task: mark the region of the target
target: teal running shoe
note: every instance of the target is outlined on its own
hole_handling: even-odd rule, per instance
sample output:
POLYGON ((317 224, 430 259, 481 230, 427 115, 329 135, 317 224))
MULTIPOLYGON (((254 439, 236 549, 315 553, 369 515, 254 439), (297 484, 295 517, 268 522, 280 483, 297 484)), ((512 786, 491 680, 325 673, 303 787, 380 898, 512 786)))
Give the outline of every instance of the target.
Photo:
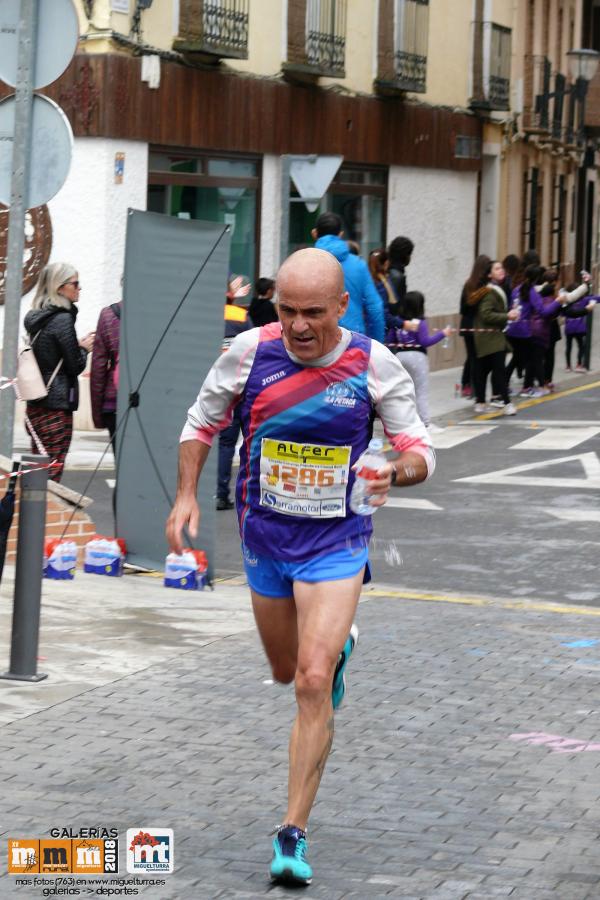
POLYGON ((357 625, 353 624, 350 629, 350 633, 339 656, 338 661, 334 675, 332 689, 332 703, 334 711, 340 706, 344 698, 346 691, 345 669, 351 654, 358 642, 359 631, 357 625))
POLYGON ((312 880, 312 869, 306 860, 307 844, 306 833, 294 825, 281 827, 273 841, 273 849, 274 853, 270 868, 270 876, 272 881, 298 885, 309 885, 312 880))

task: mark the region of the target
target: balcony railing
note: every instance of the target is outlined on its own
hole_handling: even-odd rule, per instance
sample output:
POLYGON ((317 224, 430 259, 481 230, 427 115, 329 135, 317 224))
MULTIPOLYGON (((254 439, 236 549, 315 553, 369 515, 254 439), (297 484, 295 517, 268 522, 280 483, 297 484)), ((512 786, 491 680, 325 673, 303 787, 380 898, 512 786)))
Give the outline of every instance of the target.
POLYGON ((550 116, 551 66, 550 60, 546 57, 538 55, 526 55, 525 60, 524 95, 523 124, 528 131, 548 132, 550 127, 550 116))
POLYGON ((396 79, 398 86, 407 91, 416 92, 426 92, 427 56, 420 55, 403 51, 397 51, 395 54, 395 69, 396 79))
POLYGON ((308 0, 307 4, 306 27, 306 58, 307 64, 325 74, 343 77, 345 66, 346 0, 308 0))
POLYGON ((511 29, 491 23, 490 24, 489 46, 490 44, 487 86, 488 98, 492 109, 505 110, 510 109, 510 81, 511 59, 511 29))
POLYGON ((511 37, 511 29, 490 22, 476 21, 472 23, 473 41, 473 67, 471 107, 487 110, 508 110, 510 106, 511 37))
POLYGON ((337 78, 345 78, 346 18, 348 0, 288 0, 288 59, 283 65, 283 72, 293 80, 314 82, 318 78, 322 76, 337 78))
POLYGON ((426 92, 427 57, 429 22, 429 0, 396 0, 395 19, 395 49, 394 56, 396 85, 403 90, 414 92, 426 92))
POLYGON ((174 48, 182 52, 204 54, 210 57, 247 59, 248 52, 249 0, 180 0, 179 34, 174 43, 174 48))
POLYGON ((553 72, 550 60, 545 57, 530 55, 525 58, 523 128, 530 133, 539 135, 540 139, 579 147, 584 140, 582 117, 583 98, 580 84, 569 84, 565 75, 560 72, 553 72))

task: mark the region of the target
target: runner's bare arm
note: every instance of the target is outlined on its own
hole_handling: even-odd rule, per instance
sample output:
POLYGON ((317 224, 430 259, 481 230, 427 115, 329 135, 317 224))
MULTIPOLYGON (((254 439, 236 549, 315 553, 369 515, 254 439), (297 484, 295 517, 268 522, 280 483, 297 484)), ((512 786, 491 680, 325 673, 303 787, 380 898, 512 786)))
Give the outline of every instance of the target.
POLYGON ((404 487, 423 482, 428 476, 428 469, 426 460, 422 455, 409 451, 403 453, 396 459, 390 462, 379 470, 379 477, 369 482, 369 493, 373 495, 372 506, 383 506, 387 500, 390 488, 392 484, 399 487, 404 487), (395 471, 395 481, 391 478, 395 471))
POLYGON ((190 440, 180 443, 177 493, 174 505, 167 521, 166 530, 166 535, 170 551, 181 553, 183 548, 182 537, 183 528, 187 527, 191 537, 197 537, 200 515, 200 510, 196 498, 198 481, 210 449, 209 445, 197 440, 190 440))

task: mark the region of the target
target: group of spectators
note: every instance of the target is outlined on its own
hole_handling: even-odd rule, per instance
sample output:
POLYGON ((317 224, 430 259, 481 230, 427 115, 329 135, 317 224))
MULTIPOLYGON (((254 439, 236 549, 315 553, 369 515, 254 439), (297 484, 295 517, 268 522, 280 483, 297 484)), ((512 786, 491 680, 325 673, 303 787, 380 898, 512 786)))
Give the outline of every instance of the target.
MULTIPOLYGON (((491 374, 491 405, 512 416, 517 411, 511 401, 510 379, 514 371, 523 379, 519 397, 539 397, 554 390, 555 345, 561 338, 560 318, 565 318, 566 369, 571 372, 573 343, 578 347, 574 371, 585 371, 587 316, 596 301, 589 297, 589 275, 582 273, 581 283, 561 286, 559 272, 541 265, 539 255, 531 249, 521 258, 511 254, 501 262, 484 255, 478 256, 462 291, 460 306, 460 333, 465 343, 466 357, 461 380, 462 397, 474 399, 477 414, 486 411, 487 381, 491 374)), ((31 309, 25 322, 42 374, 48 385, 48 396, 27 404, 27 426, 35 449, 44 448, 58 463, 51 476, 59 481, 71 438, 73 410, 78 407, 77 376, 85 369, 87 354, 92 350, 91 401, 94 426, 108 429, 114 448, 121 303, 112 304, 101 311, 96 331, 78 341, 74 328, 81 286, 75 267, 59 263, 44 268, 31 309)), ((350 303, 339 325, 381 342, 401 358, 414 383, 418 412, 425 425, 432 430, 428 400, 428 347, 446 339, 455 331, 450 326, 430 333, 425 316, 425 299, 422 293, 408 290, 406 273, 415 245, 406 236, 398 236, 387 246, 370 251, 368 264, 360 257, 358 245, 345 239, 342 218, 331 211, 320 215, 312 232, 315 247, 333 254, 341 266, 350 303)), ((226 294, 223 351, 241 331, 278 321, 273 278, 259 278, 249 305, 245 299, 252 287, 241 278, 231 277, 226 294)), ((229 488, 232 461, 239 432, 238 420, 220 434, 217 509, 230 509, 229 488)))
POLYGON ((486 412, 486 382, 491 373, 491 405, 502 409, 506 415, 514 415, 516 410, 511 400, 510 380, 514 370, 523 381, 518 395, 527 398, 544 396, 554 390, 555 345, 561 338, 560 317, 564 317, 567 341, 566 366, 570 372, 572 344, 576 341, 578 349, 576 371, 585 371, 584 362, 587 315, 593 308, 595 301, 588 296, 590 275, 581 272, 581 282, 561 286, 558 270, 542 267, 538 253, 530 249, 521 259, 511 254, 501 262, 484 255, 478 256, 462 291, 460 307, 460 332, 464 340, 467 356, 462 375, 461 388, 463 397, 474 397, 476 413, 486 412), (507 365, 506 360, 507 353, 512 354, 507 365))

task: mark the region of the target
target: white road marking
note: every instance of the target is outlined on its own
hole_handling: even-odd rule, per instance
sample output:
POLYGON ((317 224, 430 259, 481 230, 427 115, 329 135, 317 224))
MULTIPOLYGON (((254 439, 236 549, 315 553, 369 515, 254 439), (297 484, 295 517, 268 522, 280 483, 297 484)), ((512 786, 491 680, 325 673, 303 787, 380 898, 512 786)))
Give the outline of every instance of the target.
POLYGON ((428 500, 415 498, 389 498, 385 505, 386 508, 391 507, 405 509, 414 509, 432 511, 438 511, 443 510, 443 508, 428 500))
MULTIPOLYGON (((598 420, 582 420, 578 419, 566 420, 553 420, 540 418, 530 419, 523 419, 518 415, 515 417, 502 417, 495 421, 496 425, 522 426, 535 428, 552 427, 598 427, 598 420)), ((480 426, 482 423, 475 420, 469 420, 461 423, 461 427, 466 426, 480 426)))
POLYGON ((455 479, 456 482, 484 483, 550 487, 559 488, 600 489, 600 461, 594 452, 586 453, 512 467, 487 473, 455 479), (579 461, 583 469, 583 477, 578 478, 568 477, 560 477, 534 476, 525 474, 537 469, 542 469, 574 461, 579 461))
POLYGON ((569 450, 581 443, 594 437, 600 433, 600 427, 574 427, 570 428, 554 427, 543 428, 523 441, 513 445, 510 449, 551 450, 569 450))
POLYGON ((435 449, 449 449, 459 445, 467 441, 472 440, 480 435, 489 433, 497 427, 496 425, 482 425, 476 430, 472 428, 461 425, 454 426, 447 426, 442 432, 431 434, 430 436, 435 449))
POLYGON ((573 522, 600 522, 600 511, 596 510, 588 510, 580 509, 566 510, 552 509, 548 508, 546 511, 551 515, 561 520, 573 522))

